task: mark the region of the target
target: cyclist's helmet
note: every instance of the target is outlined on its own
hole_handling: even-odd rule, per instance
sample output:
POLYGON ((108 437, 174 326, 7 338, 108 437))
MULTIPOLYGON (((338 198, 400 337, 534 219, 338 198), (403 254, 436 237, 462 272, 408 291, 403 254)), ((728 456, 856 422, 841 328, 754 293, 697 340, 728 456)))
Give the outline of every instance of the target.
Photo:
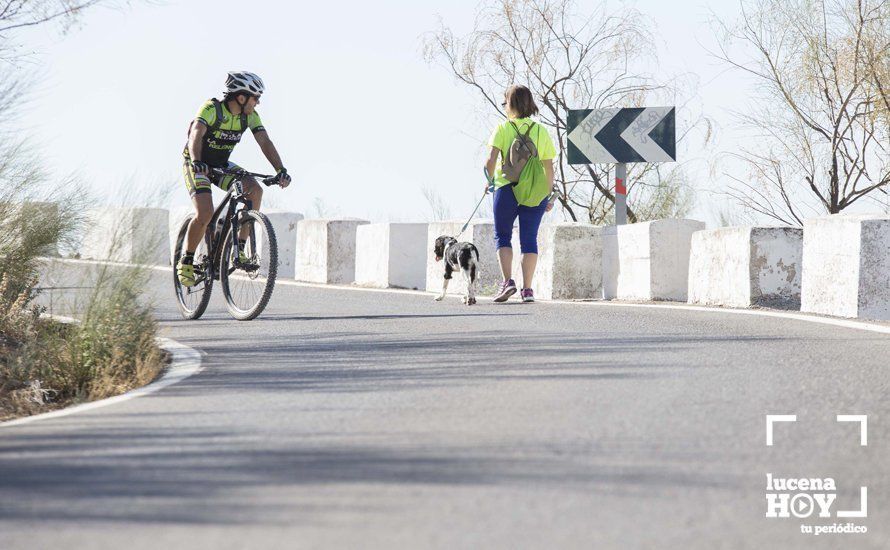
POLYGON ((260 77, 253 73, 245 71, 228 72, 226 83, 226 93, 233 93, 244 92, 257 97, 261 96, 265 89, 264 83, 260 77))

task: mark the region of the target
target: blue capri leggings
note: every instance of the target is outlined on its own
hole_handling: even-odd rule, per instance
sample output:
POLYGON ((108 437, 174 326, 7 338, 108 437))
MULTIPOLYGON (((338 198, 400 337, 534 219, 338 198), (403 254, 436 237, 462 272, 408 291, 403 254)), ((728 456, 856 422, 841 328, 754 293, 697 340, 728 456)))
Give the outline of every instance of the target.
POLYGON ((514 221, 519 217, 519 228, 521 253, 538 253, 537 238, 539 227, 546 210, 547 202, 546 198, 536 207, 519 205, 515 198, 511 185, 504 185, 495 191, 493 199, 493 209, 495 224, 495 238, 498 248, 510 248, 514 221))

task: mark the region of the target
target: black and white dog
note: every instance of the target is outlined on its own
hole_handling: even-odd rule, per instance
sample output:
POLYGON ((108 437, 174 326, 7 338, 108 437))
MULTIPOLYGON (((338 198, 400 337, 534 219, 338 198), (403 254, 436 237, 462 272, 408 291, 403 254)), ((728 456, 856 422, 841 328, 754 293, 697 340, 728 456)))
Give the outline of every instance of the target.
POLYGON ((439 302, 444 299, 453 272, 459 270, 463 274, 467 284, 467 293, 462 301, 466 304, 471 305, 476 304, 475 285, 479 256, 477 248, 470 242, 458 242, 455 238, 447 236, 440 236, 435 240, 434 251, 436 261, 445 260, 444 283, 442 293, 434 299, 439 302))

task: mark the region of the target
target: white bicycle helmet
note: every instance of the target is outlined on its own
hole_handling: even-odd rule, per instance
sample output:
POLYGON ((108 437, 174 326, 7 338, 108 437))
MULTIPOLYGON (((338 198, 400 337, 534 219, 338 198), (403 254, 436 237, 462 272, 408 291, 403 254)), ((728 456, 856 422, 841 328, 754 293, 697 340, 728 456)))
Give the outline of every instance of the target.
POLYGON ((226 81, 226 93, 233 93, 244 92, 257 97, 261 96, 265 89, 264 83, 260 77, 253 73, 245 71, 234 71, 228 73, 226 81))

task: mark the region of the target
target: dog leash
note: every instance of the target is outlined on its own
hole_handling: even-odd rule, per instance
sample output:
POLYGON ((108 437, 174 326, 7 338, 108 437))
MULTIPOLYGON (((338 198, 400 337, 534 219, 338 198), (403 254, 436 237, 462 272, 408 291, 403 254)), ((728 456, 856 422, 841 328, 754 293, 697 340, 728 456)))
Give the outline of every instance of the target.
POLYGON ((483 168, 484 173, 486 180, 489 184, 487 189, 483 196, 477 204, 467 221, 463 226, 461 230, 455 237, 456 240, 466 230, 482 203, 489 193, 494 191, 494 183, 487 169, 488 168, 483 168))

